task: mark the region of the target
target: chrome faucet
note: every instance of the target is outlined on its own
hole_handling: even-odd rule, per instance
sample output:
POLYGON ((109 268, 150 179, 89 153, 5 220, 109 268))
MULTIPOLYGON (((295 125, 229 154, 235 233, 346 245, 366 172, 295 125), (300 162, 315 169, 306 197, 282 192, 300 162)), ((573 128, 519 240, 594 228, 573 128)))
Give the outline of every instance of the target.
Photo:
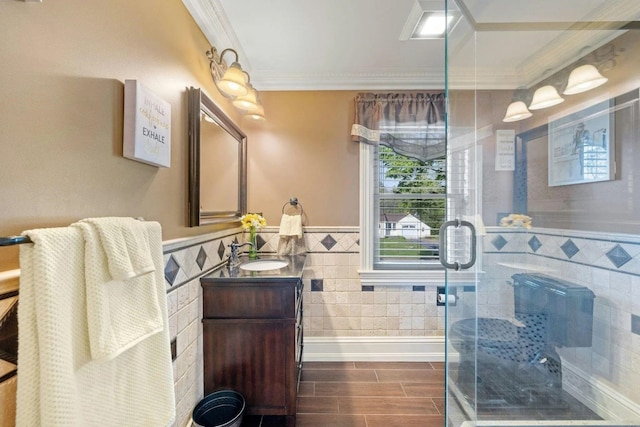
POLYGON ((241 244, 237 244, 239 243, 232 242, 229 246, 231 250, 228 259, 228 266, 231 268, 235 267, 240 264, 239 255, 238 250, 243 247, 249 245, 249 246, 253 246, 252 242, 248 242, 241 244))

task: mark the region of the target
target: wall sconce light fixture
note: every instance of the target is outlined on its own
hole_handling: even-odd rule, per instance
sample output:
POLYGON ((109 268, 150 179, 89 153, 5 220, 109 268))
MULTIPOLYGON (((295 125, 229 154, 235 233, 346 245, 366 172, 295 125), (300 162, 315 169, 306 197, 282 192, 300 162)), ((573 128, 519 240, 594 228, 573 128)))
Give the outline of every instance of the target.
POLYGON ((560 70, 538 82, 537 88, 531 100, 530 88, 519 88, 514 91, 512 100, 503 119, 504 122, 512 122, 529 118, 532 114, 529 110, 543 109, 560 103, 565 100, 558 94, 558 89, 564 88, 563 95, 575 95, 598 87, 609 81, 599 71, 611 71, 616 65, 616 57, 622 49, 618 50, 612 42, 593 50, 588 45, 579 52, 581 59, 575 62, 571 71, 567 67, 560 70), (527 110, 526 104, 530 105, 527 110))
POLYGON ((244 71, 238 61, 238 54, 234 49, 228 48, 219 53, 216 48, 212 46, 206 54, 210 61, 210 69, 213 80, 219 90, 224 96, 232 99, 232 103, 235 107, 243 110, 253 118, 264 119, 264 109, 261 104, 257 91, 253 87, 250 82, 250 77, 248 73, 244 71), (227 65, 223 57, 227 53, 232 53, 235 57, 231 65, 227 65), (251 114, 256 112, 257 110, 258 114, 251 114))
MULTIPOLYGON (((522 99, 522 94, 516 96, 518 92, 522 92, 522 88, 517 90, 512 103, 508 107, 502 122, 513 122, 526 119, 532 116, 531 110, 537 110, 547 108, 564 102, 564 98, 560 96, 555 86, 550 84, 545 84, 535 90, 532 100, 528 107, 522 99)), ((595 66, 590 64, 577 66, 569 75, 566 87, 562 94, 567 95, 572 95, 588 91, 602 85, 608 81, 607 77, 603 77, 595 66)), ((557 81, 555 85, 561 85, 557 81)))

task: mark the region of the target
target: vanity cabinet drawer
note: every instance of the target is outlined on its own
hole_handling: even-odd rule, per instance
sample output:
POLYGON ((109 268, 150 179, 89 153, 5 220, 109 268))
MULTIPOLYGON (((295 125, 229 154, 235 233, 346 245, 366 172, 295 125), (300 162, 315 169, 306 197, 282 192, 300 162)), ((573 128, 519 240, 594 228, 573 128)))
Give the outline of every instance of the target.
POLYGON ((254 318, 279 319, 286 318, 295 319, 297 307, 297 281, 292 284, 282 283, 274 284, 270 282, 253 282, 247 284, 217 282, 203 284, 203 318, 254 318))

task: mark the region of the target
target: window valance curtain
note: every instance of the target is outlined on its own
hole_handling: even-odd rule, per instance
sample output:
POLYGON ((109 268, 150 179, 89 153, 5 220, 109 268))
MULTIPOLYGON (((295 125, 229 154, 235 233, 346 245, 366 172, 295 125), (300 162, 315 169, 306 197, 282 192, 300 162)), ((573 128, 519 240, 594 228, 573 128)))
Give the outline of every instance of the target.
POLYGON ((352 127, 352 140, 361 143, 388 145, 397 153, 423 161, 431 160, 444 157, 446 150, 445 115, 445 97, 443 93, 410 92, 412 93, 359 93, 355 99, 355 122, 352 127))

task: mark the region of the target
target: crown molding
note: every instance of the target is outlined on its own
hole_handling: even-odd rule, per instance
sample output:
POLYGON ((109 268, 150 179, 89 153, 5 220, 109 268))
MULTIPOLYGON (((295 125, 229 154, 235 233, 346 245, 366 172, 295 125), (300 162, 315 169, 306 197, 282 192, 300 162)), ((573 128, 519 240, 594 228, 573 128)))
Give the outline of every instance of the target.
MULTIPOLYGON (((442 70, 434 70, 426 72, 406 73, 381 73, 375 74, 369 73, 347 74, 290 74, 284 75, 280 73, 254 70, 252 74, 252 81, 257 89, 261 91, 329 90, 427 90, 438 89, 442 90, 445 86, 445 76, 442 70)), ((518 85, 518 76, 512 73, 496 74, 495 70, 474 70, 467 72, 458 72, 451 69, 448 80, 450 89, 458 90, 463 89, 512 89, 518 85)))
POLYGON ((589 53, 603 46, 623 34, 625 31, 615 31, 607 34, 605 38, 601 32, 587 34, 575 32, 564 33, 555 39, 545 47, 544 51, 540 51, 530 57, 524 62, 516 67, 522 77, 522 83, 518 86, 531 87, 538 83, 542 80, 585 57, 589 53), (540 70, 545 71, 542 74, 540 70))
MULTIPOLYGON (((640 0, 621 0, 613 6, 596 11, 584 21, 572 26, 588 29, 584 31, 562 31, 563 25, 571 27, 571 23, 552 22, 548 23, 527 22, 523 23, 478 22, 471 20, 469 33, 488 31, 506 31, 517 25, 518 29, 558 30, 558 37, 520 63, 506 69, 458 69, 450 66, 448 80, 450 89, 514 89, 520 87, 531 87, 580 59, 587 53, 604 45, 623 32, 619 31, 604 31, 605 26, 613 30, 618 16, 635 16, 640 14, 640 0)), ((307 73, 285 75, 271 70, 259 70, 253 69, 223 9, 218 0, 181 0, 209 42, 220 50, 229 47, 237 51, 243 68, 251 74, 252 83, 258 91, 299 90, 387 90, 442 89, 445 85, 444 69, 435 69, 416 72, 391 70, 386 72, 335 74, 307 73)), ((450 46, 450 54, 458 53, 467 40, 459 40, 450 46)), ((455 6, 464 13, 470 15, 464 0, 455 0, 455 6)), ((416 0, 415 10, 422 5, 416 0)))
POLYGON ((222 7, 218 1, 186 0, 181 0, 211 45, 216 47, 220 51, 226 48, 233 48, 238 54, 240 62, 244 70, 251 71, 250 63, 222 7))
POLYGON ((257 89, 261 91, 298 90, 369 90, 393 89, 397 90, 410 89, 442 89, 444 85, 444 75, 441 71, 436 73, 368 73, 334 74, 310 74, 306 73, 296 74, 286 74, 255 70, 252 74, 252 81, 257 89))
MULTIPOLYGON (((604 45, 623 34, 626 30, 615 30, 624 26, 628 22, 618 21, 621 16, 640 17, 640 3, 636 0, 621 0, 611 4, 606 8, 600 8, 584 17, 580 22, 558 22, 538 23, 534 22, 514 23, 478 23, 473 21, 471 25, 475 31, 505 31, 509 29, 520 30, 527 28, 534 30, 551 30, 560 31, 559 35, 543 48, 529 56, 526 60, 519 64, 514 64, 516 73, 521 76, 519 82, 515 87, 531 87, 553 74, 574 63, 589 53, 604 45)), ((468 19, 471 15, 463 0, 454 0, 468 19)))

